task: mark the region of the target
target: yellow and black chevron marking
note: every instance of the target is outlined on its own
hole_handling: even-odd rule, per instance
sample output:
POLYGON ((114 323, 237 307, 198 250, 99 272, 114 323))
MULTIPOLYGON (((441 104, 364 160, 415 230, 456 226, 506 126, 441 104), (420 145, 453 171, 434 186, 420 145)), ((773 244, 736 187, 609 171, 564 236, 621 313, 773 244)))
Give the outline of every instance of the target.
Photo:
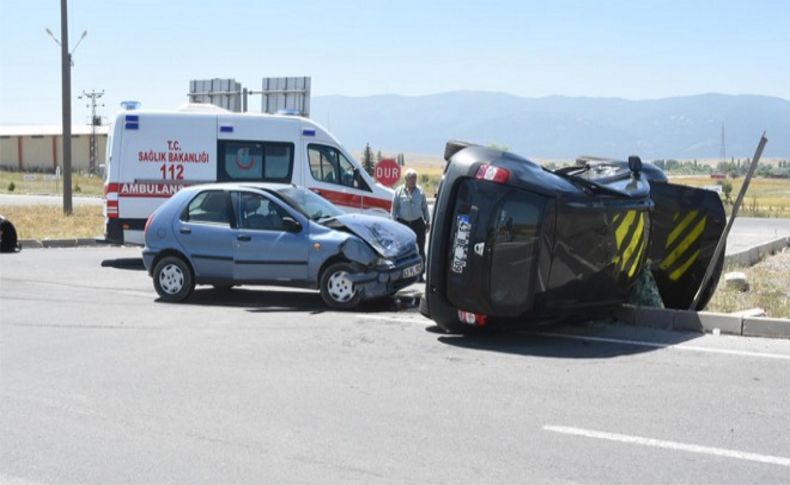
POLYGON ((625 212, 616 214, 612 219, 612 223, 615 227, 615 237, 617 249, 613 262, 618 267, 631 278, 635 275, 638 265, 647 246, 647 241, 645 235, 646 213, 635 210, 629 210, 625 212))
POLYGON ((675 281, 683 276, 699 257, 700 253, 700 239, 704 232, 708 217, 696 210, 683 214, 675 214, 673 220, 677 223, 668 236, 665 245, 667 252, 665 257, 659 264, 659 268, 667 272, 670 280, 675 281))

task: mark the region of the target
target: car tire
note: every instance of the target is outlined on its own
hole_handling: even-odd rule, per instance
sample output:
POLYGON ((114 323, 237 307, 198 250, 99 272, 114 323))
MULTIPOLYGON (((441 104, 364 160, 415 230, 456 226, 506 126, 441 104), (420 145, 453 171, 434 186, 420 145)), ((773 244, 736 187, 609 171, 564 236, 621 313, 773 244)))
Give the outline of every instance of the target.
POLYGON ((354 273, 353 267, 348 263, 332 263, 323 271, 320 282, 320 288, 321 296, 325 303, 331 308, 345 310, 356 307, 362 299, 362 293, 348 277, 354 273))
POLYGON ((167 256, 157 263, 152 273, 154 286, 155 290, 163 301, 172 302, 179 302, 185 300, 192 292, 194 288, 194 278, 191 267, 183 258, 176 256, 167 256))

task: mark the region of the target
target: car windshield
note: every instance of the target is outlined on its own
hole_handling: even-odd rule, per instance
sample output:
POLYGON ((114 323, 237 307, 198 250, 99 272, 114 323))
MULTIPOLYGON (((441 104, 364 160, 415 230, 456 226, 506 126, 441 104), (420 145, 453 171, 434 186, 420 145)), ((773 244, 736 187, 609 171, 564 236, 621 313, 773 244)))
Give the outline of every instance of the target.
POLYGON ((288 187, 278 190, 278 191, 289 204, 303 213, 311 219, 317 221, 324 218, 333 217, 344 214, 343 211, 325 199, 307 189, 300 187, 288 187))

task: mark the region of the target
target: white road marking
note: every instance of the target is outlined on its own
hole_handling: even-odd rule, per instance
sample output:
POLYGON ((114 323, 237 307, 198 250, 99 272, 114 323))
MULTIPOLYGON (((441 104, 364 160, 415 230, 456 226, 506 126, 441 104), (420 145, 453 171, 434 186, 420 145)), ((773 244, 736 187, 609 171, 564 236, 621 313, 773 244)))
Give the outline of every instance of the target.
POLYGON ((723 349, 690 345, 668 344, 637 340, 622 339, 590 336, 547 332, 526 332, 535 335, 578 340, 585 340, 609 343, 613 343, 640 346, 698 352, 716 353, 730 355, 787 360, 790 360, 790 355, 757 352, 731 349, 723 349))
MULTIPOLYGON (((699 352, 713 353, 746 357, 766 358, 784 360, 790 360, 790 354, 780 354, 757 352, 733 349, 725 349, 688 345, 672 344, 635 340, 562 333, 535 331, 522 331, 522 333, 538 336, 609 343, 620 344, 676 350, 699 352)), ((409 323, 433 324, 433 321, 423 318, 417 319, 392 317, 375 315, 364 315, 357 318, 409 323)))
POLYGON ((790 458, 752 453, 734 450, 690 444, 657 439, 591 430, 565 426, 545 425, 543 430, 565 434, 586 437, 659 448, 725 457, 776 465, 790 467, 790 458))

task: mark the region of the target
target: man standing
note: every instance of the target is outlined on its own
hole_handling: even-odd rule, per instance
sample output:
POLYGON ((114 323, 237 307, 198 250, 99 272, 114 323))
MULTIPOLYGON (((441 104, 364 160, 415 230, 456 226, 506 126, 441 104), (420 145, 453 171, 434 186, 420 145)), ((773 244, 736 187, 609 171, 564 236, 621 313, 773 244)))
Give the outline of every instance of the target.
POLYGON ((417 185, 417 172, 412 169, 408 169, 405 174, 405 183, 396 188, 392 205, 391 214, 393 219, 409 227, 416 233, 419 252, 423 262, 423 269, 425 266, 425 245, 426 233, 430 228, 430 214, 428 210, 427 199, 423 189, 417 185))

